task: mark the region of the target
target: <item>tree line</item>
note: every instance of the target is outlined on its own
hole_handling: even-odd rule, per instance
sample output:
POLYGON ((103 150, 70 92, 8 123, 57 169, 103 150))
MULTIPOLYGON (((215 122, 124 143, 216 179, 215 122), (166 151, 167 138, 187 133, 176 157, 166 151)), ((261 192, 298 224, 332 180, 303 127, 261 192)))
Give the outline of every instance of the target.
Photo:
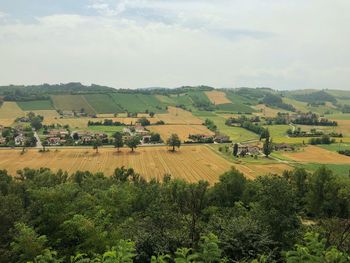
POLYGON ((36 170, 26 169, 18 171, 15 176, 11 176, 4 170, 0 170, 0 262, 195 262, 349 262, 350 242, 350 178, 346 175, 338 177, 324 166, 313 173, 300 169, 284 172, 282 176, 263 176, 253 180, 246 179, 243 174, 234 169, 223 174, 217 183, 211 186, 205 181, 190 183, 165 175, 161 182, 154 179, 146 181, 132 169, 122 167, 116 169, 112 175, 79 171, 71 174, 61 171, 54 172, 46 168, 36 170))

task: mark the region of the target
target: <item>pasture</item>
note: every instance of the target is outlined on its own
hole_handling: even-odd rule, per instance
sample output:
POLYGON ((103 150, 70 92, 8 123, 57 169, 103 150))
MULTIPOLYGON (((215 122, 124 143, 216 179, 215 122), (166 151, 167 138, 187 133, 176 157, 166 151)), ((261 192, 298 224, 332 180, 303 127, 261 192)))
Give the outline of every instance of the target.
POLYGON ((154 178, 162 181, 164 174, 170 174, 174 178, 180 178, 192 182, 202 180, 206 180, 211 183, 215 183, 221 174, 227 171, 231 168, 232 164, 228 161, 216 154, 206 146, 182 146, 180 150, 174 153, 168 151, 167 147, 145 147, 137 148, 136 153, 131 153, 129 149, 124 148, 118 153, 114 148, 100 148, 98 155, 92 148, 80 149, 59 149, 44 153, 40 153, 36 150, 30 150, 21 156, 20 150, 0 150, 0 168, 9 170, 10 174, 15 174, 18 169, 22 169, 26 167, 37 169, 41 167, 48 167, 55 171, 62 169, 71 173, 78 170, 88 170, 92 172, 103 172, 107 175, 112 175, 115 168, 123 166, 133 168, 148 180, 154 178))
POLYGON ((113 99, 116 104, 120 105, 122 109, 129 111, 127 112, 139 113, 143 113, 147 111, 150 112, 160 113, 165 112, 166 105, 159 101, 155 96, 151 95, 136 94, 118 93, 112 93, 114 94, 110 94, 111 98, 113 99))
POLYGON ((202 125, 183 125, 179 124, 181 125, 163 125, 147 126, 147 130, 148 129, 152 132, 159 133, 162 139, 165 141, 174 133, 178 134, 179 137, 181 141, 187 141, 190 134, 200 134, 211 135, 215 134, 206 127, 202 125))
POLYGON ((89 95, 84 95, 84 97, 89 105, 99 114, 112 113, 124 112, 125 110, 113 100, 111 96, 107 94, 87 94, 89 95))
POLYGON ((225 93, 220 91, 206 91, 205 93, 211 102, 212 103, 216 105, 223 104, 231 103, 231 101, 227 98, 225 93))

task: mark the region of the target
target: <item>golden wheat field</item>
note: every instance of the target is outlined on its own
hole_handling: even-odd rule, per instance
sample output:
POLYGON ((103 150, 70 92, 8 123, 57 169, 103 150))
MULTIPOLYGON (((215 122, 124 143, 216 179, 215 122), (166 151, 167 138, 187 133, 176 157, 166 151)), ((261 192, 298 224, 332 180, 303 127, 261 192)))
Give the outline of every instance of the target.
POLYGON ((227 98, 225 93, 220 91, 206 91, 205 93, 211 102, 216 105, 223 104, 231 103, 232 102, 228 99, 227 98))
POLYGON ((268 107, 267 106, 263 104, 260 104, 254 107, 257 109, 262 111, 260 112, 254 113, 255 115, 267 117, 273 117, 277 116, 278 112, 286 112, 283 110, 275 109, 268 107))
POLYGON ((26 167, 33 168, 48 167, 55 171, 61 168, 70 173, 79 170, 88 170, 92 172, 103 172, 107 175, 112 175, 115 168, 123 166, 133 168, 139 173, 147 179, 155 178, 161 180, 164 174, 170 174, 175 178, 181 178, 191 182, 202 180, 206 180, 211 183, 216 182, 221 174, 227 171, 231 168, 232 164, 223 158, 216 154, 206 146, 184 146, 174 153, 169 151, 167 147, 141 147, 136 149, 136 152, 131 153, 129 149, 124 148, 118 153, 114 148, 101 148, 97 155, 92 148, 59 149, 56 151, 51 148, 50 152, 42 153, 32 148, 22 155, 20 150, 0 150, 0 169, 7 169, 10 173, 14 175, 18 169, 22 169, 26 167))
POLYGON ((146 128, 153 132, 158 133, 159 133, 161 137, 164 141, 168 139, 171 135, 172 134, 177 133, 181 141, 185 141, 188 140, 188 136, 191 134, 200 134, 211 135, 215 134, 206 127, 202 125, 157 125, 155 126, 149 126, 146 128))
POLYGON ((25 112, 20 108, 19 107, 16 102, 12 102, 4 101, 0 108, 0 119, 12 119, 14 120, 15 118, 25 116, 25 112))
POLYGON ((191 112, 184 110, 180 108, 169 106, 168 109, 168 113, 162 114, 157 114, 156 117, 160 120, 164 121, 167 124, 194 124, 196 125, 201 124, 204 122, 202 120, 194 116, 191 112))
POLYGON ((43 116, 45 118, 43 119, 48 118, 50 119, 55 118, 59 118, 60 116, 56 110, 34 110, 30 111, 26 111, 26 114, 30 112, 32 112, 36 114, 37 115, 43 116))

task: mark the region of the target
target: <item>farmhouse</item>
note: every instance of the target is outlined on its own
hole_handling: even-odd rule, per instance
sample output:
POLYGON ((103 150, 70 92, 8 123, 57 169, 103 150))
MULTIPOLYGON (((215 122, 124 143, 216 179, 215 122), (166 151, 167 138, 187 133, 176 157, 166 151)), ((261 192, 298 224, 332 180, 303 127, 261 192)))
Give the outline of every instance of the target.
POLYGON ((214 138, 214 141, 217 143, 226 143, 231 142, 230 137, 226 135, 222 134, 216 134, 214 138))
POLYGON ((70 118, 74 117, 74 112, 73 111, 69 111, 66 110, 62 111, 63 118, 64 117, 70 118))
POLYGON ((69 132, 68 131, 63 129, 64 130, 60 130, 54 129, 55 130, 51 130, 48 132, 48 136, 51 137, 57 137, 64 138, 68 136, 69 136, 69 132))
POLYGON ((48 144, 51 145, 56 145, 56 146, 61 144, 61 139, 58 137, 51 137, 47 139, 48 144))
POLYGON ((294 147, 286 143, 283 143, 275 145, 275 147, 274 147, 276 151, 294 151, 295 149, 294 147))
POLYGON ((15 144, 15 145, 20 146, 24 145, 25 141, 25 136, 22 134, 20 134, 14 138, 15 144))
POLYGON ((259 155, 261 151, 261 149, 258 145, 240 144, 239 142, 238 147, 238 153, 236 153, 240 156, 251 155, 251 156, 255 155, 259 155))
POLYGON ((2 137, 0 137, 0 145, 5 145, 6 143, 6 138, 2 137))

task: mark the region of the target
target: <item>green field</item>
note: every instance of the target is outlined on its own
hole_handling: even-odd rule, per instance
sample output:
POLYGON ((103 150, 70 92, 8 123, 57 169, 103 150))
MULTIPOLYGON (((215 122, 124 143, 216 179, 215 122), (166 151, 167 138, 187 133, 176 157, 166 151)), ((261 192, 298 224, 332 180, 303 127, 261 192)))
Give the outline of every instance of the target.
POLYGON ((94 108, 89 104, 83 95, 52 95, 51 98, 53 102, 55 109, 65 111, 63 110, 70 111, 79 111, 83 108, 85 112, 89 114, 96 114, 96 112, 94 108))
POLYGON ((18 106, 24 111, 39 110, 54 110, 52 103, 50 100, 35 100, 33 101, 25 101, 17 102, 18 106))
POLYGON ((209 99, 206 94, 202 91, 188 91, 187 93, 190 98, 193 102, 195 104, 211 104, 210 100, 209 99))
MULTIPOLYGON (((335 175, 340 176, 349 176, 350 174, 350 165, 342 164, 327 164, 326 167, 334 172, 335 175)), ((319 164, 298 164, 298 168, 299 167, 303 168, 311 172, 313 172, 323 165, 319 164)))
POLYGON ((88 126, 87 130, 97 132, 103 132, 107 134, 110 138, 115 132, 119 132, 123 131, 124 126, 88 126))
POLYGON ((338 142, 340 143, 335 143, 328 145, 319 145, 319 147, 332 151, 335 151, 336 152, 340 150, 350 150, 350 143, 342 143, 338 142))
POLYGON ((109 113, 113 113, 124 112, 124 110, 117 104, 115 102, 111 97, 110 95, 104 94, 90 94, 88 95, 84 95, 84 97, 88 103, 92 106, 97 113, 102 114, 109 113))
POLYGON ((325 115, 326 118, 334 120, 350 120, 350 113, 346 113, 342 114, 343 113, 336 113, 338 114, 333 114, 325 115))
POLYGON ((240 103, 228 103, 226 104, 221 104, 216 106, 217 110, 217 111, 226 112, 239 113, 243 113, 248 114, 254 112, 254 111, 250 106, 240 103))
POLYGON ((111 96, 115 103, 116 103, 129 112, 140 113, 148 111, 149 112, 162 113, 166 112, 166 105, 156 98, 155 96, 151 95, 136 94, 118 93, 112 93, 111 96))

